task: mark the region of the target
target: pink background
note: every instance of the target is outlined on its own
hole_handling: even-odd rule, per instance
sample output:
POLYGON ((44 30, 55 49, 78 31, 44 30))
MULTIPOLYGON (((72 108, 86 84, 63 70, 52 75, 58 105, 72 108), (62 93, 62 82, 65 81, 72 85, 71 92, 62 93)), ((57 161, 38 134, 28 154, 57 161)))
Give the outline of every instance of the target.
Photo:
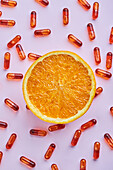
MULTIPOLYGON (((110 51, 112 52, 113 46, 108 43, 110 31, 113 24, 113 0, 108 0, 98 1, 100 4, 99 18, 93 22, 92 17, 92 7, 89 11, 85 11, 77 2, 77 0, 49 0, 50 2, 49 6, 45 8, 41 6, 33 0, 17 0, 18 5, 14 8, 0 7, 0 9, 3 13, 1 18, 6 19, 13 19, 16 21, 16 25, 11 28, 6 28, 0 27, 0 94, 0 120, 8 122, 8 128, 5 130, 0 129, 0 149, 4 154, 0 168, 2 170, 25 170, 29 169, 20 163, 19 158, 23 155, 35 161, 37 165, 34 169, 45 170, 49 170, 52 163, 57 163, 60 170, 79 170, 79 165, 80 159, 85 158, 87 161, 87 169, 90 170, 107 170, 105 169, 113 170, 113 152, 106 144, 103 137, 106 132, 110 133, 113 137, 113 118, 110 113, 109 109, 113 104, 112 100, 113 88, 113 78, 106 80, 96 77, 97 87, 102 86, 104 90, 102 94, 96 98, 94 100, 90 108, 84 116, 73 122, 66 125, 65 129, 51 133, 49 131, 47 137, 40 137, 32 136, 28 133, 31 128, 37 128, 47 130, 50 123, 46 123, 34 116, 31 112, 26 109, 26 105, 22 93, 22 81, 15 82, 6 80, 6 74, 9 72, 19 72, 24 74, 28 68, 33 62, 28 60, 27 57, 24 61, 20 61, 14 46, 12 49, 8 50, 6 45, 15 35, 20 34, 22 37, 21 43, 25 51, 26 55, 30 52, 36 53, 42 55, 48 52, 56 50, 67 50, 75 52, 83 58, 91 67, 94 71, 97 67, 94 63, 93 48, 96 46, 100 47, 101 51, 102 62, 98 67, 105 69, 106 59, 106 53, 110 51), (80 128, 80 125, 93 118, 97 119, 97 124, 93 127, 89 129, 82 134, 76 147, 70 147, 71 140, 76 129, 80 128), (67 36, 71 33, 78 37, 83 42, 83 46, 78 49, 67 41, 67 36), (35 29, 41 29, 42 28, 50 28, 53 32, 47 37, 35 38, 33 34, 35 29), (14 112, 4 104, 4 99, 7 97, 11 99, 20 106, 20 110, 18 112, 14 112), (70 11, 70 18, 69 25, 63 27, 62 20, 62 10, 64 7, 68 7, 70 11), (9 70, 5 71, 3 68, 3 56, 6 51, 10 51, 11 55, 11 64, 9 70), (100 158, 96 161, 93 160, 93 145, 95 141, 99 141, 101 143, 100 158), (96 35, 96 39, 91 42, 89 40, 86 26, 89 22, 93 23, 96 35), (56 148, 50 160, 44 161, 44 155, 48 147, 53 141, 56 145, 56 148), (18 136, 11 150, 6 151, 5 145, 10 136, 14 131, 18 136), (37 27, 31 31, 30 24, 30 13, 34 9, 37 13, 37 27)), ((90 4, 93 5, 94 0, 89 0, 90 4)), ((113 72, 113 68, 109 71, 113 72)))

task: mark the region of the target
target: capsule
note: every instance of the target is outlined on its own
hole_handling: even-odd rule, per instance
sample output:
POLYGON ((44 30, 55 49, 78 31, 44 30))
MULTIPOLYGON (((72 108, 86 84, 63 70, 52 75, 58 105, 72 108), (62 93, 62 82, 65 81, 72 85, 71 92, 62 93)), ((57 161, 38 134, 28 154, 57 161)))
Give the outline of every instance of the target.
POLYGON ((11 26, 14 26, 15 25, 15 21, 13 20, 6 20, 2 19, 1 21, 0 19, 0 26, 7 26, 5 27, 9 26, 7 27, 11 26))
POLYGON ((47 0, 36 0, 36 2, 38 2, 41 6, 45 7, 49 5, 49 1, 47 0))
POLYGON ((99 3, 98 2, 94 2, 93 6, 92 19, 95 20, 98 18, 99 8, 99 3))
POLYGON ((80 170, 86 170, 86 160, 85 159, 81 159, 80 162, 80 170))
POLYGON ((95 62, 97 65, 101 63, 101 59, 100 50, 98 47, 95 47, 93 51, 94 51, 94 56, 95 62))
POLYGON ((11 149, 17 137, 17 136, 14 132, 10 137, 6 145, 6 149, 11 149))
POLYGON ((12 39, 7 45, 8 48, 11 48, 17 43, 21 40, 21 36, 19 35, 18 35, 12 39))
POLYGON ((0 11, 0 16, 2 16, 2 11, 0 11))
POLYGON ((31 168, 34 168, 36 165, 37 164, 33 161, 23 156, 21 156, 20 159, 21 162, 27 166, 31 168))
POLYGON ((51 170, 58 170, 58 166, 56 164, 52 164, 51 166, 51 170))
POLYGON ((8 0, 1 0, 1 5, 8 7, 13 7, 17 6, 17 2, 16 1, 8 0))
POLYGON ((51 145, 50 143, 50 145, 44 156, 45 159, 50 159, 50 157, 51 157, 54 150, 56 146, 53 142, 51 145))
POLYGON ((91 5, 85 0, 78 0, 78 2, 85 10, 89 10, 91 7, 91 5))
POLYGON ((20 44, 17 44, 16 47, 17 52, 21 60, 23 60, 27 57, 26 56, 22 47, 20 44))
POLYGON ((95 95, 95 97, 102 93, 103 89, 102 87, 98 87, 96 90, 95 95))
POLYGON ((7 97, 4 101, 6 105, 15 111, 18 111, 19 110, 19 106, 9 99, 7 97))
POLYGON ((7 76, 7 79, 19 80, 23 78, 23 74, 19 73, 7 73, 6 78, 7 76))
POLYGON ((110 110, 111 115, 113 116, 113 107, 111 107, 110 110))
POLYGON ((95 142, 94 144, 94 148, 93 157, 95 160, 99 158, 100 148, 100 143, 99 142, 95 142))
POLYGON ((87 27, 89 38, 90 40, 94 40, 95 38, 95 34, 93 26, 90 22, 88 25, 87 23, 87 27))
POLYGON ((63 11, 63 24, 66 25, 69 23, 69 12, 68 8, 64 8, 63 11))
POLYGON ((82 46, 82 42, 77 38, 75 36, 71 34, 68 35, 68 40, 77 47, 81 47, 82 46))
POLYGON ((110 52, 108 52, 106 58, 106 68, 109 69, 112 67, 112 53, 110 52))
POLYGON ((7 128, 8 124, 5 122, 0 121, 0 128, 7 128))
POLYGON ((113 28, 112 26, 109 39, 109 43, 112 44, 113 44, 113 28))
POLYGON ((81 130, 76 130, 73 137, 71 142, 71 146, 75 146, 78 142, 79 139, 81 135, 81 130))
POLYGON ((3 155, 3 153, 4 152, 0 151, 0 163, 1 163, 3 155))
POLYGON ((30 24, 31 28, 35 28, 36 26, 36 12, 34 11, 31 12, 30 20, 30 24))
POLYGON ((30 132, 31 135, 40 136, 46 136, 47 135, 47 131, 43 130, 31 129, 30 132))
POLYGON ((83 131, 93 126, 97 123, 97 120, 95 119, 93 119, 89 121, 82 125, 81 126, 81 131, 83 131))
POLYGON ((28 106, 26 104, 26 109, 30 110, 28 106))
POLYGON ((8 52, 7 51, 4 55, 4 69, 8 69, 10 65, 10 53, 8 52))
POLYGON ((51 30, 49 29, 43 29, 39 30, 35 30, 34 33, 35 36, 48 36, 51 32, 51 30))
POLYGON ((104 138, 106 142, 111 149, 113 149, 113 140, 111 136, 109 135, 111 134, 106 133, 105 135, 104 133, 104 138))
POLYGON ((57 124, 49 126, 48 130, 51 132, 58 130, 64 129, 65 128, 65 124, 57 124))
POLYGON ((32 60, 36 60, 42 56, 40 55, 38 55, 33 53, 29 53, 28 56, 28 58, 32 60))
POLYGON ((112 77, 112 74, 110 72, 97 68, 95 71, 96 75, 102 78, 108 79, 112 77))

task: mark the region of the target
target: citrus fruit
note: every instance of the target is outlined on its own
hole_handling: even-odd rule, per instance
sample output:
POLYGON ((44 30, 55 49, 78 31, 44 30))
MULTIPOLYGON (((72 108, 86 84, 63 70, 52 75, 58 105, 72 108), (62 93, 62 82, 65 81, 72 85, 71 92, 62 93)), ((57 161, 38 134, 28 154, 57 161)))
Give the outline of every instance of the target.
POLYGON ((71 122, 83 115, 88 109, 91 104, 93 99, 95 95, 96 88, 96 84, 94 74, 92 70, 88 64, 81 58, 77 54, 67 51, 54 51, 44 55, 33 63, 25 74, 23 82, 23 94, 27 105, 32 112, 38 117, 43 120, 47 122, 56 123, 62 124, 71 122))

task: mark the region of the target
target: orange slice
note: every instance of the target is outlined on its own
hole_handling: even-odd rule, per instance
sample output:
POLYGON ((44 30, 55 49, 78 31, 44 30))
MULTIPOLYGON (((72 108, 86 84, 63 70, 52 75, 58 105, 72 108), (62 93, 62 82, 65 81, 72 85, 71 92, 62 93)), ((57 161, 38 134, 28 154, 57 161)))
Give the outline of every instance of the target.
POLYGON ((23 93, 25 101, 29 108, 36 116, 45 121, 53 123, 60 123, 62 124, 71 122, 83 115, 88 109, 95 95, 96 88, 96 84, 94 74, 92 70, 88 64, 81 58, 77 54, 67 51, 54 51, 44 55, 33 63, 26 73, 24 78, 23 85, 23 93))

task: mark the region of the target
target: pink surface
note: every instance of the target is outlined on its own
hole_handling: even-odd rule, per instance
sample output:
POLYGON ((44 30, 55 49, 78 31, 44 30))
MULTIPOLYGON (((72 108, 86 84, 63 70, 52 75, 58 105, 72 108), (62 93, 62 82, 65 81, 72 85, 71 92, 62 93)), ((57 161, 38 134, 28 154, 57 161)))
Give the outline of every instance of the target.
MULTIPOLYGON (((106 59, 106 53, 110 51, 112 52, 113 46, 108 43, 109 36, 113 21, 113 15, 112 10, 113 2, 112 0, 106 1, 107 0, 99 1, 100 5, 99 18, 93 22, 92 17, 92 7, 89 11, 85 11, 77 2, 77 0, 60 0, 54 1, 50 0, 49 6, 45 8, 41 6, 33 0, 18 0, 18 5, 14 8, 0 7, 0 9, 3 13, 1 18, 6 19, 13 19, 16 21, 16 25, 11 28, 6 28, 0 27, 0 55, 1 53, 0 61, 0 105, 0 120, 8 122, 8 128, 5 130, 0 129, 0 149, 4 154, 2 162, 0 166, 0 170, 25 170, 29 169, 20 163, 19 158, 23 155, 35 161, 37 165, 34 169, 45 170, 51 169, 50 167, 52 163, 57 163, 60 170, 79 170, 79 165, 80 159, 85 158, 87 161, 87 169, 90 170, 113 170, 113 152, 106 144, 103 137, 106 132, 110 133, 113 138, 113 118, 108 110, 113 104, 112 98, 113 90, 113 77, 109 80, 104 80, 96 76, 97 86, 102 86, 104 90, 102 94, 96 98, 94 100, 90 108, 84 116, 73 122, 66 125, 66 128, 60 131, 48 133, 47 137, 41 137, 31 136, 28 131, 32 128, 37 128, 46 130, 50 124, 42 121, 36 117, 24 107, 26 106, 22 93, 22 81, 17 82, 13 81, 8 81, 5 75, 9 72, 20 72, 24 74, 28 68, 33 62, 28 60, 27 57, 24 61, 20 61, 14 46, 11 50, 7 49, 6 45, 15 35, 20 34, 22 37, 21 43, 25 51, 26 55, 30 52, 36 53, 42 55, 50 51, 59 50, 67 50, 75 52, 83 58, 91 67, 94 72, 97 67, 94 61, 93 48, 96 46, 100 47, 101 51, 102 62, 98 67, 105 69, 106 59), (30 12, 35 9, 37 13, 37 25, 36 29, 47 28, 52 29, 52 34, 47 37, 38 38, 34 37, 33 33, 35 29, 31 30, 30 27, 30 12), (74 133, 80 126, 81 124, 93 118, 97 119, 97 124, 93 127, 89 129, 82 134, 76 147, 70 147, 70 143, 74 133), (79 49, 68 42, 67 37, 71 32, 83 42, 83 46, 79 49), (4 104, 4 99, 7 97, 11 99, 20 106, 20 110, 16 113, 14 112, 4 104), (10 51, 11 55, 11 64, 9 70, 5 71, 3 69, 3 56, 6 51, 10 51), (63 26, 62 21, 62 10, 64 7, 68 7, 70 11, 70 20, 68 26, 63 26), (93 23, 96 34, 96 39, 91 42, 88 37, 86 25, 90 22, 93 23), (93 146, 95 141, 99 141, 101 143, 100 158, 96 161, 93 160, 93 146), (56 148, 50 160, 44 161, 44 155, 48 147, 53 141, 56 145, 56 148), (11 150, 6 150, 5 145, 10 136, 14 131, 18 136, 11 150)), ((93 5, 94 0, 89 0, 90 4, 93 5)), ((109 71, 113 72, 113 68, 109 71)))

